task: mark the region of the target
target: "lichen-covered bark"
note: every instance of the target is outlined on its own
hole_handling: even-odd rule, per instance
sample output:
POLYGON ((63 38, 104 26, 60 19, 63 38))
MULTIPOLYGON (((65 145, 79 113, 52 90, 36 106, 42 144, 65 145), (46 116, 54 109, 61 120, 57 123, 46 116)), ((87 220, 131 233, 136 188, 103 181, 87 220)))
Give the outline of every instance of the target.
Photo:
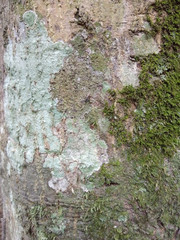
POLYGON ((0 8, 0 43, 1 41, 0 48, 0 143, 1 141, 0 148, 0 153, 1 151, 0 160, 0 237, 1 239, 5 239, 5 219, 3 216, 3 204, 2 181, 3 169, 4 157, 5 153, 3 151, 5 146, 4 133, 4 118, 3 99, 3 81, 5 76, 4 71, 3 57, 4 53, 4 47, 3 45, 6 40, 7 34, 7 28, 9 21, 9 14, 6 16, 7 13, 9 13, 9 2, 7 1, 1 1, 0 8))
MULTIPOLYGON (((147 34, 151 29, 146 16, 148 6, 156 1, 152 0, 147 1, 133 0, 100 0, 96 1, 66 0, 53 1, 49 0, 10 1, 4 0, 1 9, 2 28, 0 34, 2 44, 1 51, 1 123, 1 144, 2 188, 4 207, 4 219, 6 223, 4 240, 36 239, 40 240, 63 239, 122 239, 124 232, 120 233, 119 226, 126 224, 128 217, 134 224, 134 213, 128 200, 132 190, 128 185, 129 176, 134 174, 131 164, 126 164, 126 156, 122 155, 123 147, 119 149, 115 147, 115 137, 109 133, 110 120, 103 113, 105 102, 109 101, 108 91, 115 88, 121 89, 126 85, 138 86, 140 67, 135 58, 159 52, 161 41, 160 36, 155 38, 147 34), (104 167, 109 163, 110 172, 104 167)), ((132 132, 134 127, 131 119, 127 119, 126 128, 132 132)), ((136 106, 132 104, 130 111, 134 111, 136 106)), ((113 111, 123 112, 115 107, 113 111)), ((155 14, 152 10, 151 14, 155 19, 155 14)))

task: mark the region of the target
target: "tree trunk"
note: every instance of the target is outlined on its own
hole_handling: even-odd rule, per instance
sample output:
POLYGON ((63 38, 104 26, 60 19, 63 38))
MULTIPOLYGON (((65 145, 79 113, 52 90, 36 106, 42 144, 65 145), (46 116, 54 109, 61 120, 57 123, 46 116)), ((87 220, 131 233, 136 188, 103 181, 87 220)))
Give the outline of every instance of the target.
MULTIPOLYGON (((61 239, 68 240, 73 239, 133 239, 130 232, 139 232, 134 234, 134 239, 165 239, 178 236, 178 228, 172 227, 173 234, 166 235, 167 229, 158 217, 148 219, 146 209, 142 207, 139 200, 132 204, 133 195, 130 182, 134 177, 133 165, 128 163, 126 154, 127 146, 124 142, 117 148, 117 135, 112 133, 111 117, 105 111, 105 107, 114 100, 112 89, 122 90, 125 86, 131 85, 134 89, 138 88, 140 80, 139 76, 141 69, 139 59, 160 52, 162 42, 160 32, 153 36, 147 35, 152 29, 146 17, 148 11, 153 20, 157 17, 155 11, 148 8, 154 4, 155 0, 100 0, 96 1, 90 0, 29 0, 25 1, 1 0, 0 13, 1 27, 0 31, 1 53, 0 67, 1 81, 0 85, 1 115, 1 140, 0 144, 1 154, 1 188, 2 194, 0 216, 3 207, 3 216, 1 216, 1 240, 25 240, 36 239, 40 240, 61 239), (141 223, 136 230, 136 214, 141 216, 141 223), (134 225, 131 230, 126 224, 134 225)), ((115 118, 126 116, 124 109, 116 99, 112 112, 115 118)), ((135 128, 133 118, 129 117, 125 124, 125 129, 132 135, 135 128)), ((134 112, 137 106, 132 101, 129 112, 134 112)), ((139 188, 141 193, 146 190, 139 188)))

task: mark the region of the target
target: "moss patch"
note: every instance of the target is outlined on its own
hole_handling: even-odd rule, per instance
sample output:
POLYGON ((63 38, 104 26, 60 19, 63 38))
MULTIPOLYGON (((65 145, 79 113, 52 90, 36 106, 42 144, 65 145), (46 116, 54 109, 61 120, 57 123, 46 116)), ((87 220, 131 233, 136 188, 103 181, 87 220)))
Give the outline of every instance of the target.
POLYGON ((179 33, 180 17, 179 1, 170 0, 158 1, 151 7, 156 11, 158 16, 154 23, 149 16, 148 18, 152 28, 152 36, 162 33, 162 42, 161 51, 157 54, 153 54, 143 57, 138 57, 136 60, 140 62, 142 70, 140 76, 140 85, 136 88, 129 86, 120 91, 114 90, 109 90, 109 100, 104 109, 104 113, 110 122, 110 133, 116 137, 116 147, 120 149, 126 149, 126 165, 120 163, 114 168, 110 165, 103 166, 98 176, 100 180, 97 184, 98 187, 106 186, 106 192, 99 195, 96 192, 89 211, 93 213, 91 218, 92 224, 89 225, 90 234, 99 235, 101 239, 167 239, 178 239, 179 229, 179 211, 180 207, 178 190, 180 185, 179 178, 179 152, 176 153, 179 146, 179 111, 180 107, 179 82, 180 76, 179 53, 180 37, 179 33), (121 180, 127 188, 123 191, 121 180), (116 198, 119 190, 119 199, 116 198), (111 194, 108 200, 108 192, 111 194), (122 201, 125 205, 121 205, 122 201), (117 219, 117 212, 119 216, 117 219))

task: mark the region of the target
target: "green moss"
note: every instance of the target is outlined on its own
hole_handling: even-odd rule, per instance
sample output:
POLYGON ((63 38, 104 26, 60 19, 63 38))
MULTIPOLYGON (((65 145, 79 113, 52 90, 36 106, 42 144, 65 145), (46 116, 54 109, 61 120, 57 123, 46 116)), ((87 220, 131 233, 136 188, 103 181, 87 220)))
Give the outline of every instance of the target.
POLYGON ((97 181, 96 186, 100 187, 100 193, 92 192, 87 194, 85 202, 86 206, 86 212, 83 220, 88 223, 86 230, 88 238, 86 239, 96 239, 97 234, 100 240, 108 239, 125 239, 132 240, 139 239, 143 240, 146 239, 167 240, 172 238, 177 230, 179 225, 178 208, 178 196, 177 182, 178 178, 177 171, 179 167, 179 159, 176 155, 176 158, 172 159, 171 166, 178 164, 171 173, 173 177, 170 175, 168 176, 163 173, 163 169, 158 166, 149 168, 149 176, 145 176, 147 172, 139 163, 135 164, 132 161, 128 162, 127 161, 121 162, 113 160, 107 165, 103 165, 98 175, 96 174, 93 179, 97 181), (104 184, 106 187, 106 192, 102 191, 104 184), (162 227, 164 229, 163 234, 161 231, 162 227))
POLYGON ((127 234, 121 233, 119 234, 117 231, 117 227, 121 226, 120 225, 120 221, 117 220, 120 219, 120 218, 123 214, 127 216, 127 213, 123 212, 122 208, 123 209, 122 203, 118 205, 116 201, 112 202, 112 200, 110 196, 105 197, 107 198, 101 196, 97 196, 91 193, 86 196, 87 200, 87 204, 91 203, 85 215, 83 220, 89 222, 91 219, 91 224, 88 224, 87 227, 86 231, 87 233, 88 239, 96 239, 97 235, 99 240, 112 239, 126 239, 124 238, 120 238, 118 237, 123 237, 127 234), (120 211, 121 213, 122 215, 120 215, 120 211))
MULTIPOLYGON (((163 39, 161 52, 158 54, 154 54, 139 58, 141 64, 142 70, 140 74, 140 86, 136 88, 129 86, 125 87, 122 91, 117 91, 115 99, 112 99, 112 105, 106 105, 104 111, 106 115, 111 119, 111 126, 113 135, 117 136, 126 133, 120 122, 124 122, 124 117, 119 118, 115 111, 114 103, 117 102, 123 107, 123 111, 127 113, 128 117, 133 117, 135 125, 135 129, 133 139, 128 140, 134 148, 139 147, 143 151, 149 152, 158 151, 165 156, 172 156, 179 144, 178 140, 179 132, 179 102, 180 98, 179 93, 179 88, 180 66, 178 61, 179 57, 177 50, 180 44, 178 28, 179 24, 179 14, 176 2, 168 0, 170 1, 166 1, 158 2, 154 5, 158 7, 159 11, 163 10, 169 13, 169 9, 174 13, 173 18, 170 14, 165 17, 160 30, 163 34, 163 39), (128 107, 133 104, 136 106, 136 111, 132 113, 128 113, 128 107), (167 9, 166 8, 169 3, 169 7, 167 9)), ((153 31, 158 24, 158 19, 157 22, 153 24, 153 31)))
POLYGON ((96 184, 99 188, 106 184, 107 189, 105 193, 98 195, 96 193, 89 211, 93 213, 91 217, 92 224, 89 225, 89 230, 93 236, 99 235, 101 239, 148 239, 165 240, 176 238, 179 230, 179 211, 180 207, 178 190, 180 185, 179 178, 179 152, 176 153, 179 146, 179 114, 180 104, 179 85, 180 73, 179 54, 180 36, 179 32, 180 18, 180 1, 169 0, 157 1, 152 7, 157 13, 157 18, 154 24, 149 18, 152 29, 151 35, 162 34, 162 40, 161 51, 157 54, 153 54, 135 59, 141 63, 140 84, 138 87, 127 86, 122 91, 114 90, 109 91, 109 101, 105 106, 104 113, 110 122, 110 133, 115 136, 117 149, 123 145, 126 150, 126 164, 118 163, 120 166, 112 167, 111 163, 103 166, 98 174, 93 178, 98 180, 96 184), (130 132, 127 127, 129 122, 134 130, 130 132), (129 207, 128 209, 120 203, 125 202, 129 207), (117 213, 120 215, 116 220, 117 213), (124 184, 127 189, 123 188, 124 184))

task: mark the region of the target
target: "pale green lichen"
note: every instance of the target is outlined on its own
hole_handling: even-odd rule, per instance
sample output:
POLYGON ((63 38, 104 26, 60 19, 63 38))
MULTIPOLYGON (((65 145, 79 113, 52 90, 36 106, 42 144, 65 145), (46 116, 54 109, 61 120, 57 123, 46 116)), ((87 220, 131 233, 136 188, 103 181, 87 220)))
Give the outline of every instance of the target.
POLYGON ((37 231, 37 237, 38 239, 36 240, 48 240, 48 239, 45 235, 43 231, 41 231, 41 229, 37 231))
POLYGON ((120 78, 123 85, 124 86, 131 85, 135 87, 139 85, 138 70, 137 65, 138 64, 131 61, 127 61, 127 62, 122 63, 120 67, 121 78, 120 78))
POLYGON ((56 213, 54 213, 51 215, 52 225, 51 224, 48 228, 48 230, 51 232, 57 235, 62 234, 63 234, 65 229, 66 229, 66 222, 62 214, 62 210, 61 209, 56 213))
POLYGON ((7 146, 7 153, 12 167, 21 173, 23 164, 33 162, 36 153, 41 156, 45 167, 51 168, 52 178, 49 182, 49 186, 58 191, 64 191, 71 187, 80 186, 79 182, 90 176, 95 171, 99 170, 100 166, 108 160, 106 143, 100 139, 97 133, 88 126, 88 124, 79 118, 72 119, 57 110, 56 101, 52 99, 50 92, 50 81, 54 76, 62 68, 65 57, 67 57, 71 51, 71 47, 61 42, 53 43, 49 37, 43 23, 38 19, 36 13, 29 11, 24 13, 23 17, 25 24, 24 29, 21 29, 21 33, 19 42, 13 43, 10 39, 4 58, 7 71, 7 75, 4 86, 5 92, 4 105, 6 122, 9 132, 9 136, 7 146))
POLYGON ((56 110, 56 103, 52 99, 49 90, 49 82, 53 74, 56 74, 63 65, 64 58, 70 53, 70 47, 61 42, 53 43, 48 36, 42 22, 36 20, 37 16, 33 11, 29 11, 24 14, 24 18, 27 25, 26 28, 26 35, 16 44, 11 41, 9 43, 4 58, 8 75, 5 80, 5 97, 4 102, 5 116, 8 129, 10 133, 7 146, 7 153, 13 167, 20 172, 24 161, 32 162, 34 157, 35 152, 37 149, 40 153, 55 152, 60 152, 61 146, 57 137, 53 135, 52 128, 62 117, 62 114, 56 110))
POLYGON ((132 46, 134 53, 135 56, 146 56, 146 55, 155 53, 157 54, 160 50, 156 42, 152 37, 148 37, 146 34, 142 33, 143 34, 135 35, 133 38, 132 42, 132 46))
POLYGON ((35 24, 37 20, 37 16, 35 12, 31 11, 28 11, 24 13, 23 17, 24 23, 28 25, 30 27, 31 27, 35 24))
MULTIPOLYGON (((106 143, 102 140, 99 139, 99 137, 94 130, 90 129, 87 123, 82 120, 77 121, 73 119, 68 118, 65 123, 66 134, 64 137, 66 140, 64 147, 60 155, 54 156, 54 154, 48 154, 48 155, 44 163, 44 167, 48 167, 52 169, 52 178, 49 182, 49 186, 58 191, 65 191, 68 187, 74 188, 82 183, 86 178, 90 176, 96 171, 98 171, 103 163, 108 162, 107 147, 106 143)), ((61 124, 60 129, 64 128, 61 124)))
POLYGON ((131 38, 126 40, 127 48, 125 52, 125 58, 126 60, 121 62, 119 68, 118 72, 118 76, 124 87, 125 86, 131 85, 136 88, 139 84, 139 75, 140 71, 137 63, 134 58, 130 59, 129 53, 130 49, 132 53, 131 55, 136 57, 139 56, 145 56, 149 54, 157 54, 160 50, 159 46, 153 38, 148 36, 144 33, 140 33, 137 35, 135 35, 131 38))
POLYGON ((112 88, 111 87, 111 86, 108 82, 104 81, 103 83, 103 87, 102 92, 105 93, 112 88))

